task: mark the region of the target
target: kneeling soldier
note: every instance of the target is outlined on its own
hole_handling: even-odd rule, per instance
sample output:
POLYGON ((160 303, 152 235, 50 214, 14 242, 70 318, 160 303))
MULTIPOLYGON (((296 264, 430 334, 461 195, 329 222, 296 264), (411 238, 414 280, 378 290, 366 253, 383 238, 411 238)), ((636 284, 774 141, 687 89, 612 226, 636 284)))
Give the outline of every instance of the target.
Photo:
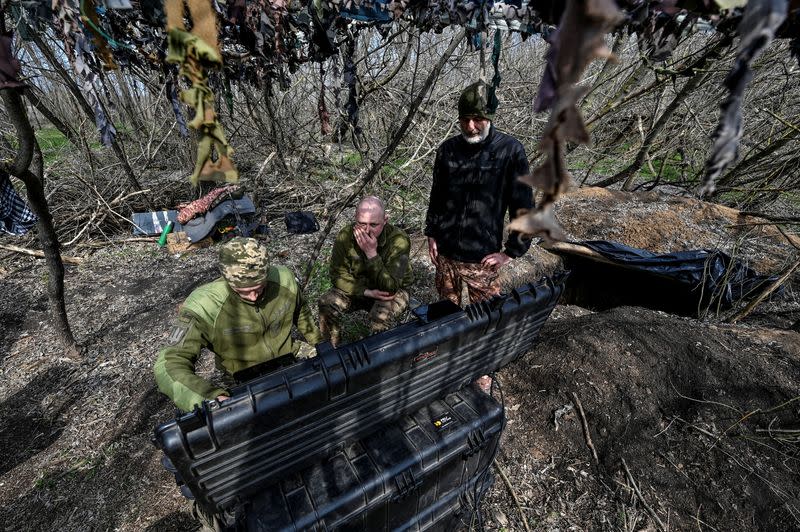
POLYGON ((354 310, 369 309, 370 329, 372 333, 388 329, 396 318, 407 309, 409 298, 407 290, 413 279, 409 260, 410 240, 404 231, 387 223, 388 218, 382 201, 376 197, 370 196, 361 200, 357 207, 355 223, 345 226, 339 233, 333 247, 330 265, 330 276, 333 288, 319 299, 320 327, 322 334, 335 346, 340 342, 340 321, 343 313, 354 310))
POLYGON ((286 267, 270 266, 266 249, 253 238, 235 238, 221 247, 219 260, 222 277, 194 290, 180 308, 179 315, 167 340, 168 345, 160 351, 154 369, 157 385, 181 410, 189 411, 206 399, 226 400, 230 394, 226 389, 211 383, 195 374, 195 365, 203 346, 214 352, 216 367, 226 373, 230 383, 247 380, 256 374, 255 370, 277 359, 284 360, 313 355, 313 348, 292 338, 291 327, 295 326, 309 344, 314 345, 321 341, 321 336, 293 275, 286 267))

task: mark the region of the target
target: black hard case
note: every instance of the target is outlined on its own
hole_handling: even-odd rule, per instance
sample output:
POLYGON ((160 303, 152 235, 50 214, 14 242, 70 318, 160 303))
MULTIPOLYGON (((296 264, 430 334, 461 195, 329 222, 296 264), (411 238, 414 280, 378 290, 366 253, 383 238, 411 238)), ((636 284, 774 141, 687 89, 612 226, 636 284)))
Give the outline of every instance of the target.
POLYGON ((469 387, 437 401, 353 444, 258 494, 246 505, 244 530, 263 532, 307 530, 354 530, 376 532, 387 530, 444 530, 452 528, 462 520, 469 522, 475 492, 484 489, 491 480, 490 465, 503 428, 504 414, 500 405, 490 397, 469 387))
POLYGON ((441 317, 431 318, 442 311, 442 302, 429 306, 417 320, 333 350, 328 343, 318 347, 318 356, 260 378, 232 390, 232 397, 221 404, 215 401, 204 402, 203 407, 156 428, 153 442, 167 455, 198 502, 210 512, 219 512, 237 505, 266 486, 337 450, 339 443, 362 438, 382 426, 460 388, 482 375, 496 371, 529 351, 563 290, 564 275, 521 286, 508 294, 461 309, 454 305, 441 317))

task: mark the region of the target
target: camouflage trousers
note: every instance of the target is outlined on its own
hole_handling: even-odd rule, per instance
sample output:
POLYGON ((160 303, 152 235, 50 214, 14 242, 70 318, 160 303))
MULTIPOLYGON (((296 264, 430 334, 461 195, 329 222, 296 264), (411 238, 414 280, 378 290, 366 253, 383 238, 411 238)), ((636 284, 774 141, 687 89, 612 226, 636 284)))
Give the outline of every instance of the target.
POLYGON ((394 299, 388 301, 378 300, 366 297, 351 296, 339 289, 333 288, 323 295, 318 302, 320 318, 320 330, 324 338, 329 339, 334 346, 338 345, 341 339, 340 323, 343 314, 349 312, 357 310, 369 310, 370 333, 376 333, 389 329, 400 315, 407 309, 409 302, 409 294, 404 290, 397 290, 394 299))
POLYGON ((466 285, 468 296, 468 303, 472 303, 490 298, 501 293, 501 286, 499 280, 499 269, 485 266, 480 263, 469 263, 453 260, 438 254, 436 265, 435 283, 438 294, 443 299, 447 299, 460 306, 463 286, 466 285))

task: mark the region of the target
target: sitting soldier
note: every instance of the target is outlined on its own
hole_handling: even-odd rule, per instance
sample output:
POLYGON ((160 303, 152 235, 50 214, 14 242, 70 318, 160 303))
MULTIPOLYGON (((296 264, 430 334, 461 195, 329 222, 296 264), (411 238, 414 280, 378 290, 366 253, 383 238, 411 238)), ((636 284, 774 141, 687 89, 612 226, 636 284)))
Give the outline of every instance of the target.
POLYGON ((404 231, 387 223, 388 218, 382 201, 376 197, 370 196, 361 200, 356 209, 355 223, 346 225, 339 233, 333 247, 330 265, 330 276, 333 288, 319 299, 320 327, 323 336, 335 346, 340 342, 340 321, 343 313, 354 310, 369 309, 370 329, 372 334, 388 329, 396 318, 407 309, 409 298, 408 289, 413 279, 409 260, 410 240, 404 231))
POLYGON ((227 389, 213 384, 195 374, 195 364, 204 346, 214 352, 217 368, 225 372, 229 384, 247 380, 259 373, 258 369, 276 369, 269 364, 313 356, 313 348, 292 338, 291 329, 293 324, 312 346, 321 341, 321 335, 306 304, 293 274, 285 267, 269 265, 267 250, 254 239, 239 237, 226 243, 220 248, 219 261, 222 277, 194 290, 180 308, 178 317, 167 340, 168 345, 160 351, 154 369, 157 385, 181 410, 189 411, 206 399, 226 400, 230 395, 227 389))

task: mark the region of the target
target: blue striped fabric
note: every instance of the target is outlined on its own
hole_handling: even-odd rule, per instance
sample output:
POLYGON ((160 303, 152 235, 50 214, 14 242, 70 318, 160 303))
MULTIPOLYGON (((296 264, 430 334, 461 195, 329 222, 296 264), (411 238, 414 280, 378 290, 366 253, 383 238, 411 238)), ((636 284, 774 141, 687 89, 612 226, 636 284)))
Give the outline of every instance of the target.
POLYGON ((30 209, 24 199, 19 196, 10 181, 8 174, 0 173, 0 229, 7 233, 15 235, 22 235, 32 228, 37 220, 37 216, 30 209))

